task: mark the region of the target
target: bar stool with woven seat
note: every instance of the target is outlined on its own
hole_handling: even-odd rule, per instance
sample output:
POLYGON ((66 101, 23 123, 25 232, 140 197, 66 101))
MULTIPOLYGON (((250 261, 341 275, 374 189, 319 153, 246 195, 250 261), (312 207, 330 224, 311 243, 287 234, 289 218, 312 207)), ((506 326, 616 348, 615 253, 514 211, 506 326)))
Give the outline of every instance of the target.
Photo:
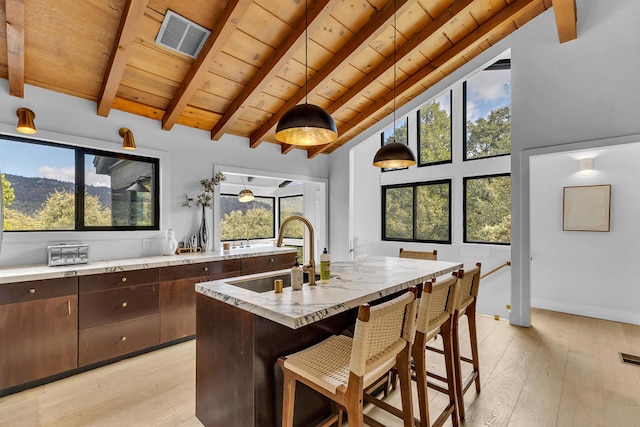
POLYGON ((295 390, 296 380, 331 399, 346 410, 350 427, 363 426, 364 421, 363 408, 363 391, 384 373, 397 365, 400 378, 402 403, 405 414, 404 419, 404 427, 413 426, 413 413, 411 400, 410 357, 410 344, 415 330, 416 308, 416 287, 391 300, 375 306, 363 305, 359 308, 353 339, 344 335, 333 336, 309 348, 290 355, 279 358, 278 362, 284 373, 283 419, 281 424, 285 427, 291 427, 293 423, 295 390))
MULTIPOLYGON (((457 427, 459 424, 456 406, 455 381, 455 371, 453 353, 452 328, 455 298, 460 281, 456 276, 452 275, 444 279, 433 279, 425 283, 419 304, 415 336, 412 346, 413 369, 416 373, 411 377, 417 382, 417 391, 419 403, 420 421, 420 427, 442 426, 450 415, 453 426, 457 427), (437 352, 444 354, 446 377, 426 371, 426 343, 438 335, 443 339, 443 349, 437 352), (430 425, 427 386, 446 394, 449 401, 434 423, 430 425), (446 384, 446 388, 427 381, 427 375, 433 377, 446 384)), ((368 394, 365 398, 369 402, 397 416, 401 416, 402 412, 387 403, 368 394)), ((395 384, 395 378, 390 381, 395 384)))
POLYGON ((404 258, 420 259, 427 260, 437 260, 437 250, 430 251, 417 251, 405 250, 402 248, 400 248, 399 253, 399 257, 404 258))
POLYGON ((457 273, 460 282, 457 301, 453 318, 453 345, 455 362, 456 378, 456 388, 459 416, 463 421, 465 417, 464 398, 464 394, 470 387, 472 382, 475 382, 476 393, 480 393, 481 386, 480 382, 476 317, 476 304, 479 288, 481 272, 481 263, 476 263, 476 266, 468 270, 462 270, 457 273), (471 352, 471 358, 465 357, 460 355, 459 332, 459 320, 462 315, 467 315, 471 352), (472 364, 473 369, 463 382, 462 377, 461 362, 466 362, 472 364))

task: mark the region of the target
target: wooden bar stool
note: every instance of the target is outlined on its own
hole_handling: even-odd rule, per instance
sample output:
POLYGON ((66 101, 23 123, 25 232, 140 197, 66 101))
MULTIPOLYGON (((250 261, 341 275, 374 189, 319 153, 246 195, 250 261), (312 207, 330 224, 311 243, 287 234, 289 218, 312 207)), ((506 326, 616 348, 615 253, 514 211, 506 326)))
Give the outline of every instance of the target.
MULTIPOLYGON (((412 345, 413 373, 412 379, 416 381, 419 404, 420 420, 415 420, 421 427, 442 426, 450 415, 453 426, 457 427, 459 424, 456 406, 455 379, 455 371, 453 353, 452 326, 455 300, 459 280, 456 276, 452 275, 438 282, 434 279, 425 283, 422 292, 419 304, 415 337, 412 345), (444 347, 438 352, 444 354, 446 377, 428 372, 426 368, 426 343, 438 335, 442 336, 444 347), (430 423, 427 386, 445 394, 449 397, 449 401, 433 424, 430 423), (431 383, 427 381, 427 374, 445 383, 446 387, 431 383)), ((394 407, 368 393, 365 400, 399 417, 404 414, 394 407)), ((391 384, 395 385, 395 370, 392 370, 391 384)), ((366 391, 371 392, 377 389, 373 386, 366 391)), ((379 380, 378 385, 384 383, 379 380)))
POLYGON ((404 427, 412 427, 414 422, 411 398, 410 345, 415 330, 416 308, 416 288, 412 287, 409 291, 391 300, 375 306, 363 305, 359 308, 353 339, 343 335, 333 336, 307 349, 278 359, 278 363, 284 374, 283 409, 282 426, 289 427, 293 426, 294 405, 296 381, 303 383, 346 409, 350 427, 364 426, 363 403, 363 391, 384 373, 396 365, 400 377, 402 404, 404 411, 404 427))
POLYGON ((402 248, 400 248, 399 253, 399 257, 404 258, 420 259, 427 260, 437 260, 437 250, 433 250, 432 252, 424 251, 417 251, 405 250, 402 248))
POLYGON ((464 420, 465 416, 464 399, 463 395, 470 387, 472 382, 475 382, 476 393, 480 393, 481 386, 480 382, 476 317, 476 304, 479 288, 481 272, 481 264, 477 262, 476 266, 468 270, 462 270, 457 273, 460 282, 457 301, 453 318, 453 344, 456 374, 456 386, 458 409, 460 419, 464 420), (459 332, 459 320, 462 315, 467 315, 471 348, 471 358, 465 357, 460 355, 459 332), (474 368, 463 382, 462 378, 461 362, 471 363, 474 368))

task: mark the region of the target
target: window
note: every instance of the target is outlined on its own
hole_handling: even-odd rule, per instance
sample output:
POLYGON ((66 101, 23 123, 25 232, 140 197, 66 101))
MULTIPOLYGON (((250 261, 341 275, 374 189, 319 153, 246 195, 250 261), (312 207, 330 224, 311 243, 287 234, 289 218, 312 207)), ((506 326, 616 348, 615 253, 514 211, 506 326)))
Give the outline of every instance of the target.
POLYGON ((452 150, 451 146, 452 136, 452 121, 451 114, 452 102, 451 91, 448 91, 422 106, 417 112, 418 134, 418 166, 424 166, 452 162, 452 150))
MULTIPOLYGON (((304 213, 304 200, 303 195, 298 195, 294 196, 286 196, 278 198, 279 206, 279 224, 282 224, 289 216, 294 215, 302 216, 304 213)), ((294 221, 286 225, 288 226, 284 230, 283 236, 286 238, 297 238, 301 239, 304 238, 304 232, 303 223, 299 221, 294 221)))
POLYGON ((467 160, 504 155, 510 154, 511 145, 510 78, 510 60, 501 60, 470 78, 463 84, 464 102, 465 142, 464 159, 467 160))
POLYGON ((8 231, 116 230, 159 230, 159 159, 121 154, 7 136, 0 136, 0 150, 3 154, 1 167, 3 171, 2 181, 6 189, 4 229, 8 231))
POLYGON ((464 178, 464 242, 472 243, 510 244, 511 218, 511 178, 509 174, 470 177, 464 178))
POLYGON ((251 202, 239 202, 237 194, 222 194, 220 198, 220 213, 221 241, 227 241, 251 239, 270 239, 275 237, 275 199, 272 197, 265 197, 255 196, 251 202))
POLYGON ((451 179, 419 183, 383 186, 382 190, 383 224, 382 236, 383 240, 415 241, 424 242, 451 243, 451 179))
MULTIPOLYGON (((381 146, 382 146, 394 141, 408 145, 408 116, 402 120, 398 120, 395 124, 395 133, 392 125, 381 133, 381 146)), ((408 169, 406 168, 382 168, 382 172, 390 171, 395 170, 408 169)))

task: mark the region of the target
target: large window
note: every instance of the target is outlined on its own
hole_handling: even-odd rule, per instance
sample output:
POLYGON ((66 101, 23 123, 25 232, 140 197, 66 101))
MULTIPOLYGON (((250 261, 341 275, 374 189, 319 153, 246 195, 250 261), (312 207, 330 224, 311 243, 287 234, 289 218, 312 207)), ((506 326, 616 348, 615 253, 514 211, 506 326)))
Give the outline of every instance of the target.
POLYGON ((383 240, 415 241, 424 242, 451 243, 451 180, 441 180, 420 183, 384 186, 382 190, 383 225, 382 234, 383 240))
MULTIPOLYGON (((296 195, 294 196, 289 196, 279 197, 278 201, 279 205, 279 214, 280 226, 289 216, 296 215, 303 216, 304 212, 304 200, 303 195, 296 195)), ((300 239, 304 238, 304 230, 302 222, 293 220, 295 221, 290 222, 283 231, 283 236, 286 238, 298 238, 300 239)))
POLYGON ((269 239, 275 237, 275 199, 272 197, 265 197, 255 196, 253 200, 249 202, 239 202, 237 194, 222 194, 220 198, 220 225, 221 241, 229 241, 251 239, 269 239))
POLYGON ((451 142, 452 140, 451 91, 448 91, 440 96, 428 102, 417 111, 418 135, 418 166, 424 166, 443 163, 448 163, 452 162, 452 151, 451 142))
POLYGON ((501 60, 467 80, 463 85, 464 101, 465 142, 464 159, 467 160, 511 154, 511 133, 510 60, 501 60))
POLYGON ((511 228, 511 178, 509 174, 470 177, 464 178, 464 242, 473 243, 509 244, 511 228))
POLYGON ((107 152, 0 135, 2 183, 5 190, 4 195, 5 216, 3 227, 7 231, 115 230, 159 230, 159 196, 158 159, 107 152))

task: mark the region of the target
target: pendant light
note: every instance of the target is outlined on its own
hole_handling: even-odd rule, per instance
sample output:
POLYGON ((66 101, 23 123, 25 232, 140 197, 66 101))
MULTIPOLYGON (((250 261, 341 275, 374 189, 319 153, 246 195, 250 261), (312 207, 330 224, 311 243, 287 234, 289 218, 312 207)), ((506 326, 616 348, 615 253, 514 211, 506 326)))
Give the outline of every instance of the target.
POLYGON ((142 186, 141 178, 138 178, 131 186, 127 188, 128 193, 129 192, 137 192, 135 193, 142 192, 150 192, 150 190, 143 185, 142 186))
POLYGON ((36 128, 34 122, 35 115, 33 111, 29 109, 25 108, 20 108, 16 111, 18 118, 18 122, 16 130, 24 134, 36 134, 36 128))
POLYGON ((284 113, 277 125, 275 136, 281 142, 297 146, 314 146, 327 144, 335 141, 338 137, 337 128, 334 121, 328 112, 319 106, 308 103, 308 8, 307 0, 305 2, 305 103, 294 106, 284 113))
POLYGON ((396 56, 397 52, 396 31, 397 33, 396 17, 397 13, 395 0, 394 1, 394 31, 393 40, 394 44, 393 93, 393 142, 383 145, 375 154, 373 162, 373 166, 384 168, 401 168, 411 166, 416 164, 416 159, 414 154, 408 145, 396 141, 396 74, 397 60, 396 56))
POLYGON ((244 183, 244 179, 241 177, 244 189, 239 192, 238 196, 238 200, 241 202, 245 203, 254 200, 254 195, 252 191, 246 188, 246 187, 244 183))

